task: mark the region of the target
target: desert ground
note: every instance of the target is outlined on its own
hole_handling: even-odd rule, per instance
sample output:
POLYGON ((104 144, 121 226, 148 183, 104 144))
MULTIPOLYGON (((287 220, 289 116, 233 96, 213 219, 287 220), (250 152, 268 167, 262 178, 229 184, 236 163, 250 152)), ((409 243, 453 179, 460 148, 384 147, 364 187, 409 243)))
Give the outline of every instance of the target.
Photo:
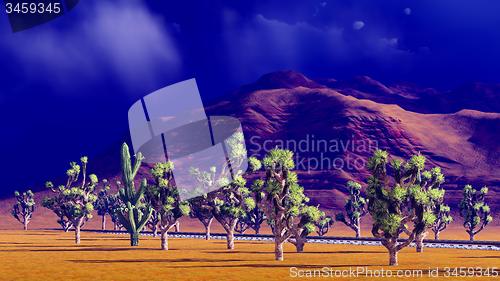
MULTIPOLYGON (((161 251, 159 238, 141 236, 140 247, 130 248, 127 235, 101 234, 83 231, 81 246, 74 245, 74 232, 65 233, 57 229, 56 217, 48 210, 40 207, 36 211, 29 231, 22 231, 22 225, 6 212, 10 202, 2 202, 0 217, 0 280, 146 280, 150 281, 161 280, 290 280, 307 279, 292 277, 290 270, 319 270, 325 267, 334 270, 346 270, 366 267, 374 273, 389 269, 396 274, 396 270, 422 270, 423 277, 393 278, 376 278, 390 280, 500 280, 492 277, 460 278, 454 277, 444 278, 445 267, 500 267, 500 252, 494 251, 444 249, 425 249, 423 253, 417 254, 414 248, 404 249, 399 255, 399 267, 387 267, 388 255, 384 247, 311 244, 307 244, 304 253, 296 253, 291 243, 285 246, 285 262, 274 262, 274 244, 263 242, 236 241, 236 249, 232 251, 226 250, 226 242, 222 240, 170 239, 170 251, 161 251), (428 270, 440 268, 440 278, 429 278, 428 270)), ((467 239, 467 235, 460 224, 456 222, 441 234, 441 239, 467 239)), ((498 220, 478 235, 477 240, 500 240, 498 220)), ((201 231, 201 225, 198 221, 187 218, 181 218, 181 231, 201 231)), ((337 221, 328 236, 352 236, 353 232, 337 221)), ((96 216, 85 225, 84 229, 99 229, 101 225, 100 217, 96 216)), ((348 278, 313 278, 317 280, 375 280, 361 273, 356 279, 348 278)), ((370 220, 366 216, 363 228, 363 236, 369 236, 370 220)), ((223 232, 221 227, 215 220, 212 225, 212 233, 223 232)), ((108 218, 107 229, 112 229, 112 224, 108 218)), ((263 233, 269 233, 268 229, 264 228, 263 233)))
MULTIPOLYGON (((83 233, 82 244, 78 246, 73 244, 73 233, 49 230, 17 231, 2 230, 0 234, 0 280, 175 280, 297 280, 290 271, 327 268, 334 270, 344 270, 360 267, 375 271, 391 269, 394 275, 399 270, 423 270, 414 272, 419 277, 409 278, 381 278, 397 280, 457 280, 457 278, 444 278, 445 267, 500 267, 500 252, 472 250, 468 251, 449 249, 425 249, 424 253, 416 253, 414 248, 407 248, 399 254, 399 266, 390 268, 386 266, 388 256, 383 247, 307 244, 305 253, 295 253, 292 245, 285 246, 285 261, 281 262, 274 261, 273 244, 262 242, 236 241, 236 250, 230 251, 225 249, 225 241, 213 240, 170 239, 170 251, 159 250, 159 241, 151 237, 143 237, 138 248, 129 247, 128 236, 107 234, 83 233), (441 278, 428 278, 429 269, 439 268, 441 278)), ((355 280, 373 280, 374 278, 361 273, 355 280)), ((500 278, 482 277, 468 280, 497 280, 500 278)), ((354 280, 351 278, 319 278, 329 280, 354 280)))

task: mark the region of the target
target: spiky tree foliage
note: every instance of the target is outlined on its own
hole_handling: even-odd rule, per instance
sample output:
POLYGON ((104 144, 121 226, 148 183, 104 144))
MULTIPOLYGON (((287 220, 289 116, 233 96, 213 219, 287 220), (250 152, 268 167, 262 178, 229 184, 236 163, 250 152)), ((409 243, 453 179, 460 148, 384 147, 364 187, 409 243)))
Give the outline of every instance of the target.
MULTIPOLYGON (((435 167, 429 170, 423 170, 419 175, 417 172, 416 186, 413 186, 410 190, 412 193, 411 199, 412 206, 416 206, 416 213, 423 212, 425 223, 425 228, 423 232, 418 232, 415 238, 416 252, 423 252, 423 241, 427 234, 427 230, 433 226, 436 222, 436 215, 435 217, 436 210, 440 208, 444 201, 445 190, 441 188, 441 184, 444 183, 444 177, 439 167, 435 167)), ((419 155, 412 158, 413 159, 419 159, 425 166, 425 158, 419 155)))
POLYGON ((244 220, 249 227, 254 230, 255 234, 259 234, 262 223, 267 220, 264 212, 261 207, 262 197, 262 193, 258 190, 261 190, 263 185, 263 181, 259 179, 253 182, 251 186, 250 191, 252 192, 255 203, 255 207, 251 210, 247 212, 247 214, 244 220))
MULTIPOLYGON (((62 200, 65 199, 61 196, 56 196, 52 197, 45 197, 42 201, 42 206, 51 210, 55 213, 58 218, 56 222, 60 225, 64 232, 68 232, 73 226, 70 220, 65 216, 64 203, 62 200)), ((52 183, 47 182, 45 187, 49 188, 53 187, 52 183)))
POLYGON ((136 156, 135 162, 133 165, 128 146, 125 142, 122 146, 121 153, 122 182, 123 186, 119 190, 119 196, 124 205, 122 212, 118 212, 118 217, 120 222, 130 235, 131 246, 138 246, 140 233, 151 216, 152 208, 143 202, 143 197, 147 184, 146 178, 142 180, 139 189, 136 190, 134 180, 141 165, 143 158, 142 154, 139 152, 136 156))
POLYGON ((212 212, 215 218, 222 226, 226 232, 227 242, 227 248, 231 250, 234 249, 234 231, 239 219, 241 219, 245 217, 248 211, 252 210, 255 206, 255 202, 251 196, 250 192, 246 186, 246 180, 241 176, 236 176, 233 182, 223 187, 218 191, 208 194, 209 204, 212 208, 212 212))
POLYGON ((106 230, 106 215, 110 215, 111 217, 112 207, 112 194, 109 193, 110 187, 110 186, 109 182, 105 179, 101 182, 103 183, 103 187, 101 188, 97 194, 97 199, 95 203, 94 204, 94 208, 97 212, 98 215, 101 216, 101 226, 102 230, 106 230))
POLYGON ((303 252, 305 244, 307 240, 307 236, 312 233, 316 230, 316 226, 319 222, 321 218, 325 216, 325 213, 319 210, 319 208, 315 206, 310 206, 304 205, 310 200, 306 196, 307 200, 304 200, 302 205, 299 209, 300 214, 297 217, 296 222, 293 224, 291 229, 293 234, 293 239, 289 241, 296 246, 296 252, 303 252))
POLYGON ((361 236, 361 218, 367 214, 367 203, 365 198, 361 194, 361 184, 350 180, 347 184, 348 193, 348 197, 346 203, 344 207, 346 214, 342 213, 338 213, 336 216, 336 220, 342 222, 354 231, 357 239, 361 236))
MULTIPOLYGON (((125 210, 125 205, 121 200, 119 195, 118 193, 116 194, 111 194, 109 197, 109 214, 113 223, 114 227, 112 228, 115 230, 119 230, 123 228, 123 226, 120 222, 119 215, 121 213, 125 210)), ((121 182, 117 182, 117 185, 120 186, 121 182)))
POLYGON ((265 180, 259 191, 262 197, 260 203, 261 207, 265 214, 267 222, 273 231, 275 246, 275 259, 283 261, 283 244, 293 237, 297 250, 300 251, 305 241, 305 236, 315 230, 315 224, 321 216, 321 212, 315 207, 310 207, 305 204, 310 200, 304 193, 303 188, 298 185, 298 181, 296 173, 290 171, 295 167, 293 160, 293 153, 288 150, 274 149, 269 152, 263 160, 263 165, 266 172, 265 180))
POLYGON ((97 195, 95 193, 95 188, 98 183, 98 177, 94 174, 90 174, 87 180, 87 168, 88 158, 83 156, 80 160, 81 166, 75 162, 70 163, 71 168, 66 171, 68 178, 66 185, 59 185, 56 189, 52 182, 47 182, 45 186, 55 193, 54 197, 45 199, 43 204, 46 207, 54 211, 61 218, 67 219, 71 223, 75 230, 75 243, 80 245, 80 230, 86 220, 92 218, 92 213, 94 210, 94 204, 97 199, 97 195), (81 174, 82 178, 80 183, 77 183, 80 175, 81 174))
POLYGON ((322 236, 326 235, 334 223, 334 219, 330 216, 327 216, 324 212, 321 217, 319 219, 315 224, 317 228, 316 233, 317 231, 318 236, 322 236))
POLYGON ((198 219, 203 225, 205 229, 206 240, 210 240, 210 229, 214 218, 213 211, 213 204, 210 204, 210 200, 212 200, 212 197, 209 198, 208 193, 212 189, 214 184, 218 181, 216 174, 216 168, 212 167, 209 171, 201 171, 200 169, 192 167, 190 170, 190 173, 194 178, 198 184, 195 190, 196 194, 203 194, 205 195, 194 197, 188 200, 191 207, 190 217, 198 219))
POLYGON ((244 232, 250 228, 250 227, 247 220, 247 216, 243 217, 245 218, 240 218, 237 223, 235 227, 235 232, 240 233, 238 234, 243 234, 244 232))
POLYGON ((476 190, 472 185, 466 185, 463 190, 463 197, 460 203, 460 214, 464 221, 463 225, 470 237, 470 241, 474 241, 475 235, 482 231, 490 222, 492 222, 493 218, 490 214, 490 208, 485 201, 488 190, 486 186, 481 188, 480 190, 476 190))
MULTIPOLYGON (((158 212, 153 208, 153 210, 151 216, 146 225, 152 232, 153 236, 153 237, 157 237, 158 233, 159 226, 160 220, 160 216, 158 212)), ((147 197, 147 192, 146 190, 145 197, 146 199, 147 197)), ((151 204, 148 202, 147 202, 147 204, 151 204)), ((148 201, 147 199, 145 200, 148 201)))
POLYGON ((397 255, 399 251, 411 243, 429 227, 434 223, 435 217, 432 211, 432 206, 442 198, 444 194, 442 190, 432 187, 442 180, 442 175, 425 183, 422 179, 422 172, 425 166, 425 158, 421 155, 416 155, 406 162, 395 160, 391 162, 391 168, 394 173, 392 177, 388 175, 388 153, 381 150, 376 150, 373 156, 369 159, 367 167, 371 174, 368 180, 367 196, 368 200, 368 208, 373 220, 372 234, 376 237, 382 239, 382 245, 386 247, 389 253, 389 265, 397 265, 397 255), (397 241, 405 231, 409 236, 406 241, 402 242, 397 241), (413 228, 408 227, 411 222, 413 228))
POLYGON ((21 194, 17 191, 14 192, 15 197, 16 201, 13 206, 11 213, 19 222, 23 224, 24 231, 28 229, 28 224, 30 223, 33 213, 35 209, 35 203, 33 191, 29 190, 21 194))
POLYGON ((431 228, 434 233, 434 239, 438 241, 440 233, 446 229, 449 224, 453 221, 453 219, 450 212, 450 208, 448 205, 442 204, 440 205, 434 209, 434 214, 436 218, 435 222, 434 223, 431 228))
POLYGON ((191 215, 199 218, 205 226, 207 233, 207 240, 209 237, 209 227, 212 219, 208 213, 209 211, 213 216, 222 226, 226 232, 227 236, 227 245, 228 249, 234 249, 234 232, 239 220, 245 218, 248 211, 255 207, 255 202, 251 196, 249 191, 246 187, 246 181, 242 176, 244 171, 239 170, 246 157, 247 152, 245 148, 243 134, 239 132, 232 134, 225 142, 227 155, 229 160, 222 167, 220 171, 216 167, 212 167, 207 171, 194 167, 191 168, 191 175, 198 183, 196 189, 197 193, 206 193, 208 193, 191 199, 190 201, 192 209, 191 215), (207 192, 213 190, 215 186, 222 187, 215 191, 207 192), (232 183, 229 178, 233 179, 232 183))
POLYGON ((158 216, 161 235, 161 246, 162 250, 168 250, 168 231, 170 229, 178 224, 178 219, 184 215, 188 215, 190 211, 190 208, 187 202, 181 202, 177 189, 173 183, 173 172, 174 166, 172 162, 167 162, 165 163, 156 163, 151 170, 151 173, 154 179, 154 184, 148 186, 145 193, 146 200, 150 203, 152 207, 158 216))
MULTIPOLYGON (((260 230, 262 224, 266 219, 264 212, 260 206, 262 199, 262 193, 261 191, 264 184, 264 181, 260 179, 257 179, 252 182, 249 189, 255 202, 255 207, 247 212, 244 218, 240 219, 238 223, 237 229, 244 230, 251 228, 255 231, 255 234, 259 234, 260 230)), ((252 174, 261 169, 262 165, 261 161, 254 157, 250 157, 248 160, 249 164, 249 174, 252 174)))
POLYGON ((205 234, 206 240, 210 240, 210 232, 211 224, 214 218, 212 211, 212 207, 208 203, 207 196, 199 196, 189 200, 190 207, 190 217, 198 219, 203 225, 205 229, 205 234))

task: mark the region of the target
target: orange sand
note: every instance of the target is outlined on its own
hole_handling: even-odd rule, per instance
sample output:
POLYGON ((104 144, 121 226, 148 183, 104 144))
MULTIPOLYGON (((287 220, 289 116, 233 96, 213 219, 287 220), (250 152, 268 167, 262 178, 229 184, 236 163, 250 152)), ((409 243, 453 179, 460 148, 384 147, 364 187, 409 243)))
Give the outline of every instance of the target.
MULTIPOLYGON (((130 248, 127 236, 121 235, 82 233, 82 244, 78 246, 73 244, 73 233, 64 233, 57 231, 14 231, 2 230, 0 234, 0 280, 149 280, 196 280, 296 280, 301 278, 290 278, 290 266, 302 269, 320 269, 326 266, 336 270, 367 266, 371 270, 390 269, 386 266, 388 257, 383 247, 307 244, 304 253, 295 253, 292 245, 285 245, 285 262, 277 262, 273 260, 273 245, 269 243, 236 241, 236 249, 232 252, 225 249, 225 241, 213 240, 170 239, 170 251, 160 251, 158 238, 142 238, 138 248, 130 248)), ((490 251, 443 249, 425 249, 424 253, 415 253, 415 249, 407 248, 399 254, 400 266, 391 268, 395 274, 397 269, 422 269, 425 277, 429 268, 462 266, 469 267, 500 267, 500 252, 490 251)), ((420 278, 390 279, 392 280, 459 280, 459 278, 420 278)), ((356 279, 342 278, 318 278, 324 280, 374 280, 362 276, 356 279)), ((464 278, 470 280, 496 280, 500 278, 480 278, 464 278)))

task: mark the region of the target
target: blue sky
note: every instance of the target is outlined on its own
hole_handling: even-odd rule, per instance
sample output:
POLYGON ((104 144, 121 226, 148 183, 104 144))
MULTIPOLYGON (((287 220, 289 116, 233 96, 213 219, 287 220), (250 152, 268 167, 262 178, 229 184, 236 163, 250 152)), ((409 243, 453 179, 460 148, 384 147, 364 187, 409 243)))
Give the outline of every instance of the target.
POLYGON ((0 14, 0 111, 2 134, 0 144, 3 149, 0 180, 7 189, 41 185, 46 179, 63 174, 68 161, 77 159, 83 154, 96 155, 127 138, 127 109, 135 100, 159 88, 178 81, 196 77, 205 102, 219 98, 241 84, 249 83, 268 72, 284 69, 294 69, 312 77, 348 78, 354 75, 368 75, 385 82, 402 81, 446 89, 455 87, 469 81, 499 82, 500 51, 500 2, 481 0, 427 0, 297 1, 182 1, 89 0, 81 2, 69 13, 55 20, 22 32, 12 33, 6 16, 0 14), (35 165, 28 171, 23 167, 35 165))

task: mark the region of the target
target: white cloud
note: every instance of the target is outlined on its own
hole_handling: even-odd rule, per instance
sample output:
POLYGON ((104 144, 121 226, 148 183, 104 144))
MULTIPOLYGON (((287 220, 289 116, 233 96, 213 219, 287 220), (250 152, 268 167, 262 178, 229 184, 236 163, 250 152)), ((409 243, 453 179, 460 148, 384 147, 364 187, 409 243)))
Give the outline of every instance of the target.
POLYGON ((159 68, 169 69, 171 73, 176 73, 181 68, 181 61, 178 52, 172 39, 161 21, 152 14, 141 2, 135 1, 83 1, 72 12, 53 21, 31 29, 17 33, 3 32, 0 50, 7 53, 19 61, 23 68, 30 76, 37 75, 42 69, 41 78, 45 79, 49 74, 55 86, 72 86, 76 82, 91 81, 114 76, 126 86, 132 86, 138 83, 147 83, 157 78, 156 73, 159 68))
POLYGON ((352 26, 354 30, 361 30, 365 25, 366 24, 362 21, 355 21, 352 26))

